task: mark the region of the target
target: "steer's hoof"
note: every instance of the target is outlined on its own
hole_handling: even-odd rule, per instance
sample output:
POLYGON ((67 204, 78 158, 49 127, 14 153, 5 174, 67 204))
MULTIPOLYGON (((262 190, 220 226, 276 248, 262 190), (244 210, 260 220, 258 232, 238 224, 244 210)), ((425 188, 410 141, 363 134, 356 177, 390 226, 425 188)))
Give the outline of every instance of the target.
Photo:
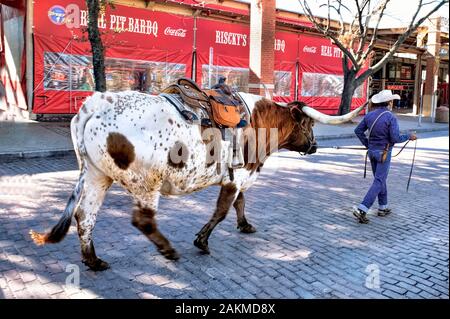
POLYGON ((83 260, 83 263, 88 266, 91 270, 96 271, 103 271, 109 269, 110 267, 108 263, 98 258, 93 261, 91 261, 83 260))
POLYGON ((202 240, 198 238, 194 240, 194 245, 201 250, 206 254, 210 254, 210 251, 208 246, 208 242, 206 240, 202 240))
POLYGON ((172 248, 165 250, 160 250, 160 253, 167 259, 172 260, 174 261, 179 259, 180 257, 176 250, 172 248))
POLYGON ((250 224, 245 224, 247 225, 239 226, 238 225, 239 230, 243 233, 247 233, 248 234, 256 232, 256 228, 254 227, 250 224))

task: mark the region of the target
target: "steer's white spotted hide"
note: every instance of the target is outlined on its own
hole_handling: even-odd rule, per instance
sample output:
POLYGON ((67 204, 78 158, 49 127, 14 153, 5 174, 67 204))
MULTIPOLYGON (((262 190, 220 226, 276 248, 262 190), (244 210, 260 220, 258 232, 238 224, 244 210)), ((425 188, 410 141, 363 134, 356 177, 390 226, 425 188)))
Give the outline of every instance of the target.
MULTIPOLYGON (((162 97, 154 96, 131 91, 116 93, 96 93, 86 101, 79 113, 71 122, 75 147, 82 157, 87 155, 88 162, 104 174, 119 183, 137 198, 145 198, 149 193, 158 192, 164 195, 173 195, 186 194, 210 186, 230 183, 226 163, 229 153, 229 143, 222 141, 221 154, 222 160, 221 171, 218 175, 216 163, 207 165, 207 146, 202 140, 200 126, 187 124, 175 108, 162 97), (176 156, 180 147, 182 163, 178 165, 171 163, 169 154, 172 150, 176 156)), ((246 169, 237 169, 235 173, 234 183, 239 190, 246 190, 255 180, 258 173, 250 174, 246 169)))

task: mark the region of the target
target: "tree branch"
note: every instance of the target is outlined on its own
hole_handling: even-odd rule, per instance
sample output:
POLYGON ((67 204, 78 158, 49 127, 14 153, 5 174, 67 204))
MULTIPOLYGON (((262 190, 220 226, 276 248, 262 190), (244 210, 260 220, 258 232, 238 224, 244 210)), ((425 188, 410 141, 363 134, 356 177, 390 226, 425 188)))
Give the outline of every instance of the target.
POLYGON ((367 15, 365 18, 364 27, 364 31, 360 39, 357 50, 356 55, 356 60, 359 61, 361 56, 363 52, 364 45, 365 45, 369 28, 369 24, 374 13, 374 10, 371 11, 370 0, 368 2, 367 11, 367 15))
POLYGON ((390 0, 384 0, 377 8, 377 9, 373 12, 378 11, 378 15, 376 25, 373 30, 373 32, 370 43, 364 52, 358 60, 358 62, 364 62, 365 60, 373 49, 375 45, 377 37, 380 22, 384 14, 384 12, 390 0))
POLYGON ((363 13, 360 7, 359 2, 358 0, 355 0, 355 2, 357 9, 357 14, 359 30, 360 35, 362 35, 364 32, 362 20, 362 13, 363 13))
POLYGON ((320 23, 316 21, 310 8, 306 1, 299 0, 299 2, 302 8, 308 19, 315 27, 318 31, 322 33, 333 41, 336 46, 340 48, 343 53, 349 58, 354 66, 358 65, 356 60, 354 56, 352 54, 338 39, 332 32, 331 30, 327 30, 322 27, 320 23))

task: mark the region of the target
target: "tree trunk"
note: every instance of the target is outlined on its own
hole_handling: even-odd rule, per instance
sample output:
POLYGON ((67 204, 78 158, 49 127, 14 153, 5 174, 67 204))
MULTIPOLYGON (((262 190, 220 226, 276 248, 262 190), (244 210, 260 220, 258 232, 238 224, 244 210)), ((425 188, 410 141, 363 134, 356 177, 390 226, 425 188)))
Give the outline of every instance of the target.
POLYGON ((350 112, 352 98, 355 90, 357 87, 355 81, 356 76, 357 72, 353 67, 349 68, 348 63, 348 59, 345 55, 343 58, 344 84, 344 85, 339 108, 338 115, 342 115, 346 114, 350 112))
POLYGON ((88 11, 88 32, 89 40, 91 44, 93 65, 94 72, 95 88, 96 91, 102 92, 106 91, 106 82, 104 60, 104 49, 98 27, 98 17, 100 9, 99 0, 86 0, 88 11))
POLYGON ((343 115, 349 113, 350 111, 352 99, 353 96, 356 88, 354 84, 354 80, 350 81, 348 81, 344 82, 344 86, 343 90, 340 104, 339 108, 339 112, 338 115, 343 115))

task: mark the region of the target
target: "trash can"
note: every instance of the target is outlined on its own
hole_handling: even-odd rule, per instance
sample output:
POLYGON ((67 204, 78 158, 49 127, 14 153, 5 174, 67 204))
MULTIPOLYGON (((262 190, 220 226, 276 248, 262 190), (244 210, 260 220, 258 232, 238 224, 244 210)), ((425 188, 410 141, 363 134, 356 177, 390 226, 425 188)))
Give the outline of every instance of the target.
POLYGON ((437 108, 436 109, 436 113, 435 122, 442 123, 449 123, 449 107, 447 106, 441 106, 437 108))

